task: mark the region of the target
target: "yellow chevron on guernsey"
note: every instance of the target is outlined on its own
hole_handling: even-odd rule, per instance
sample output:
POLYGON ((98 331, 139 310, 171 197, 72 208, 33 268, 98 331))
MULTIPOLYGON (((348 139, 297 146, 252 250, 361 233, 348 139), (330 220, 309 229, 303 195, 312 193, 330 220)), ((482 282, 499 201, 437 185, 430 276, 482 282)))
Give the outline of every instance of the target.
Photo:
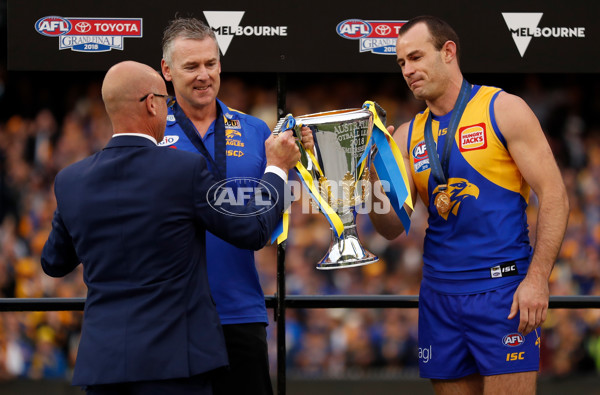
POLYGON ((529 188, 507 149, 494 131, 488 110, 490 101, 499 89, 482 86, 469 103, 468 108, 464 113, 455 137, 456 143, 466 161, 483 176, 500 187, 519 193, 528 201, 529 193, 529 188), (468 145, 462 145, 461 136, 468 136, 472 132, 476 133, 482 140, 478 149, 468 145), (481 114, 487 114, 483 123, 481 114))
MULTIPOLYGON (((455 143, 467 163, 490 182, 510 191, 520 193, 527 202, 529 197, 529 187, 526 183, 507 149, 496 133, 488 110, 492 97, 498 92, 498 88, 482 86, 469 102, 460 122, 455 138, 455 143)), ((427 170, 414 175, 416 183, 421 186, 417 188, 424 201, 428 201, 425 181, 431 172, 427 170)), ((417 115, 414 122, 414 130, 422 131, 428 112, 426 111, 417 115)), ((434 119, 432 125, 437 144, 437 136, 446 134, 446 129, 438 130, 439 123, 434 119)), ((422 132, 417 136, 413 134, 413 145, 423 140, 422 132)))

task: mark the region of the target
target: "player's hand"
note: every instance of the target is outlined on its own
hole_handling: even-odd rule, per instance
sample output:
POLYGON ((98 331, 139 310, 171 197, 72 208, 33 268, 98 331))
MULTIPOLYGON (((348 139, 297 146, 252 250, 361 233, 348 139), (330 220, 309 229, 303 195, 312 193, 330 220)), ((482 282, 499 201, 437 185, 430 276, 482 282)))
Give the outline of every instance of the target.
POLYGON ((523 280, 515 292, 511 309, 508 319, 513 319, 520 311, 520 320, 518 330, 524 337, 542 324, 546 320, 549 301, 549 289, 547 279, 542 276, 529 273, 523 280))
POLYGON ((301 131, 301 140, 303 145, 305 149, 314 153, 314 140, 313 136, 312 131, 309 127, 305 126, 302 126, 301 131))
POLYGON ((273 165, 282 169, 286 172, 294 167, 300 158, 300 152, 292 132, 293 131, 289 130, 276 135, 272 135, 265 141, 265 145, 267 162, 267 166, 273 165))

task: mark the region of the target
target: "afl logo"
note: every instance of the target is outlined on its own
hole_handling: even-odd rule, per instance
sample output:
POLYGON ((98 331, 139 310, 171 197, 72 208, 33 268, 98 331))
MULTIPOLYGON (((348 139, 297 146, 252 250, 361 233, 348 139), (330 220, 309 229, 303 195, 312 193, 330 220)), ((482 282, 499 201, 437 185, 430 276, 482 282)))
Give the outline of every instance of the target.
POLYGON ((504 337, 502 341, 505 346, 512 347, 516 347, 522 345, 525 341, 524 337, 521 334, 517 333, 513 333, 505 336, 504 337))
POLYGON ((341 22, 337 25, 336 30, 339 35, 344 38, 349 39, 360 39, 368 36, 372 33, 372 28, 370 24, 362 20, 356 19, 350 19, 341 22))
POLYGON ((272 201, 278 202, 279 196, 277 190, 269 183, 260 179, 249 177, 233 177, 218 182, 211 186, 207 192, 206 199, 211 208, 220 213, 231 216, 240 217, 248 217, 258 215, 268 211, 276 206, 272 201), (254 210, 244 212, 234 207, 236 206, 241 207, 246 205, 247 201, 256 193, 254 210), (266 195, 258 194, 261 187, 265 191, 266 195), (274 190, 274 196, 270 193, 274 190), (268 199, 263 200, 264 196, 268 199))
POLYGON ((415 163, 425 159, 428 159, 428 156, 425 142, 423 141, 418 144, 417 144, 413 150, 413 154, 414 160, 415 163))
POLYGON ((64 18, 56 16, 48 16, 39 19, 35 24, 35 28, 38 33, 48 36, 52 37, 66 34, 71 31, 72 26, 71 22, 64 18))

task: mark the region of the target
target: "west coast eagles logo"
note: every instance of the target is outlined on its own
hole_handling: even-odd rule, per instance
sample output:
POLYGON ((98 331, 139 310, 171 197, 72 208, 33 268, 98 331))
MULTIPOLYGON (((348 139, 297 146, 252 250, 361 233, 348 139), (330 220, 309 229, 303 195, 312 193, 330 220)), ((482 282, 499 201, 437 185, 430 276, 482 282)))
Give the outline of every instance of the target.
MULTIPOLYGON (((451 200, 450 209, 448 212, 440 214, 443 218, 447 220, 449 214, 457 215, 460 205, 462 201, 469 198, 473 198, 477 199, 479 195, 479 189, 476 185, 472 184, 467 180, 462 178, 449 178, 448 183, 448 191, 451 200)), ((438 185, 434 190, 432 196, 434 201, 439 191, 439 186, 438 185)))
POLYGON ((240 137, 242 136, 241 132, 236 130, 230 129, 226 129, 225 132, 226 137, 228 140, 236 137, 240 137))
MULTIPOLYGON (((229 148, 225 151, 227 156, 241 157, 245 155, 243 148, 245 147, 245 143, 241 140, 243 136, 240 130, 230 129, 225 129, 226 141, 226 146, 229 148)), ((235 121, 239 127, 239 121, 231 120, 229 124, 226 123, 226 127, 235 127, 235 121)))

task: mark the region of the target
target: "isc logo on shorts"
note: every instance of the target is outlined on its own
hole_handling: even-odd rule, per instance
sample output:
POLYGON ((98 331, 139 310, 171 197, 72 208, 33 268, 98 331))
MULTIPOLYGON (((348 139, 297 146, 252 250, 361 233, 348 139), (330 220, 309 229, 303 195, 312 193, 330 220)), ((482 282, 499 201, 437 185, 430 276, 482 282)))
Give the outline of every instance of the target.
POLYGON ((514 352, 516 353, 508 353, 506 356, 506 361, 508 362, 513 361, 524 360, 525 358, 525 352, 518 352, 520 353, 514 352))
POLYGON ((502 342, 505 346, 512 347, 514 347, 521 346, 525 341, 524 337, 521 334, 517 333, 512 333, 503 337, 502 342))

